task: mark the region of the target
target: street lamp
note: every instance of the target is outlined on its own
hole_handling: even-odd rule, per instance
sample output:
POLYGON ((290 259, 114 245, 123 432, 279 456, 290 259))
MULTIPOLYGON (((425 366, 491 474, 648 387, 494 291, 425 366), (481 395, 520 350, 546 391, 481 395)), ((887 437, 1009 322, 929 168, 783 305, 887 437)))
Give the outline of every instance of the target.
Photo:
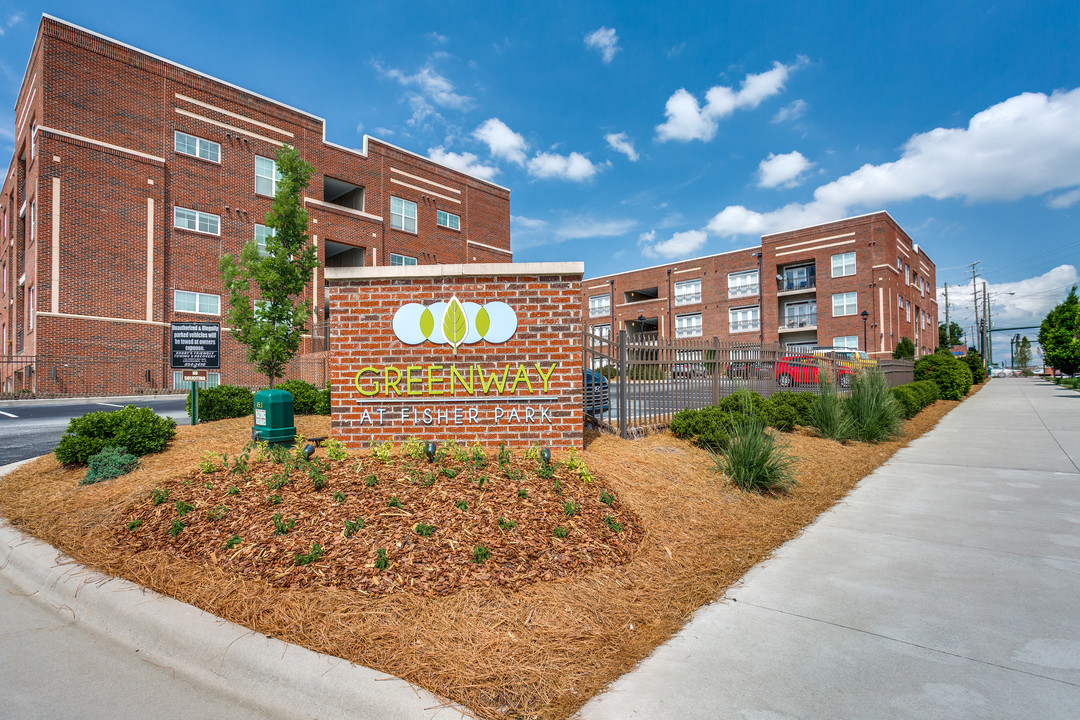
POLYGON ((863 310, 860 314, 863 320, 864 340, 863 347, 864 351, 868 350, 867 343, 867 324, 869 313, 867 310, 863 310))

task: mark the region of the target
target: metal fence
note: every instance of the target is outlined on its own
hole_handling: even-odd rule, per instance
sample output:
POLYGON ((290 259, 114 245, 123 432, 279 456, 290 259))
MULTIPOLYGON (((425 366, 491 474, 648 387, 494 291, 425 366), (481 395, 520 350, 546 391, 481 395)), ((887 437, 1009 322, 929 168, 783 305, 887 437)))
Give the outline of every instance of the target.
MULTIPOLYGON (((685 408, 700 408, 715 404, 738 389, 745 389, 767 396, 778 390, 818 392, 819 377, 831 378, 841 393, 846 392, 863 363, 841 360, 834 357, 793 351, 781 345, 737 342, 715 338, 672 339, 660 338, 654 333, 631 334, 624 330, 615 337, 585 333, 583 347, 585 414, 589 423, 624 437, 630 437, 669 425, 675 414, 685 408)), ((911 362, 891 361, 882 365, 891 386, 911 382, 911 362)))
MULTIPOLYGON (((0 399, 7 399, 82 396, 111 396, 168 393, 186 391, 190 384, 180 382, 180 371, 171 369, 169 356, 146 355, 125 357, 107 356, 81 357, 40 355, 34 356, 0 355, 0 399)), ((209 381, 203 385, 233 384, 258 389, 266 386, 266 378, 249 363, 230 361, 223 357, 221 370, 208 370, 209 381)), ((284 377, 304 380, 319 387, 324 386, 327 380, 327 355, 324 351, 296 356, 289 365, 284 377)))

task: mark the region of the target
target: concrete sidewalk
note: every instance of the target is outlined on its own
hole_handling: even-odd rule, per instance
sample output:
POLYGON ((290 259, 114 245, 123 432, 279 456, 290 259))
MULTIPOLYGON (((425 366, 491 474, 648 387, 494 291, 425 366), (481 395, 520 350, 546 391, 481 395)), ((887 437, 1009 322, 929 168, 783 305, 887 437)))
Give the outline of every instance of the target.
POLYGON ((937 428, 908 446, 863 481, 847 498, 751 572, 719 602, 701 609, 679 634, 581 709, 580 719, 671 718, 835 719, 840 718, 1035 718, 1080 718, 1080 395, 1037 379, 996 379, 944 418, 937 428))

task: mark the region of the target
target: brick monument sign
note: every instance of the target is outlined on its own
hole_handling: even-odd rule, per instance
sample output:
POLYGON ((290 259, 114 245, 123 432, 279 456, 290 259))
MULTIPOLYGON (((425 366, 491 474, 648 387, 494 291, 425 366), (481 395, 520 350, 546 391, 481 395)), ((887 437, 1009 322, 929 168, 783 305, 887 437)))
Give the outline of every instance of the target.
POLYGON ((413 437, 423 440, 526 446, 534 441, 554 449, 581 448, 583 431, 580 296, 583 263, 509 263, 346 268, 325 268, 330 310, 329 378, 332 389, 332 423, 334 435, 355 449, 388 440, 398 442, 413 437))

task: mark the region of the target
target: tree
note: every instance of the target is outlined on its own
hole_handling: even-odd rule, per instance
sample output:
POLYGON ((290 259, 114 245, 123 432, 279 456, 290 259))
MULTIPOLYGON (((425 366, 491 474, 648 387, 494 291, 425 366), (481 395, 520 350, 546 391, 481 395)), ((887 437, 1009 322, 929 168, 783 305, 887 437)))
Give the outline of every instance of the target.
POLYGON ((963 329, 955 322, 950 322, 947 327, 945 323, 939 323, 939 346, 947 347, 951 347, 962 344, 963 339, 963 329))
POLYGON ((230 307, 227 316, 232 335, 247 348, 247 359, 268 377, 269 387, 273 388, 275 379, 283 377, 286 366, 298 350, 302 335, 306 332, 312 299, 300 300, 318 264, 317 254, 307 235, 308 215, 302 204, 302 192, 308 185, 314 168, 300 157, 295 148, 285 144, 277 153, 277 187, 271 210, 264 218, 271 235, 266 238, 265 250, 260 250, 253 238, 246 243, 238 259, 229 253, 220 259, 219 267, 230 307))
POLYGON ((892 354, 893 359, 902 359, 913 360, 915 355, 915 348, 911 339, 905 336, 898 342, 892 354))
POLYGON ((1074 285, 1064 301, 1051 310, 1041 323, 1038 338, 1047 365, 1061 372, 1072 375, 1080 369, 1080 299, 1077 295, 1077 286, 1074 285))
POLYGON ((1025 335, 1017 344, 1014 354, 1014 369, 1019 369, 1024 376, 1030 375, 1028 368, 1031 362, 1032 357, 1031 350, 1031 343, 1025 335))

